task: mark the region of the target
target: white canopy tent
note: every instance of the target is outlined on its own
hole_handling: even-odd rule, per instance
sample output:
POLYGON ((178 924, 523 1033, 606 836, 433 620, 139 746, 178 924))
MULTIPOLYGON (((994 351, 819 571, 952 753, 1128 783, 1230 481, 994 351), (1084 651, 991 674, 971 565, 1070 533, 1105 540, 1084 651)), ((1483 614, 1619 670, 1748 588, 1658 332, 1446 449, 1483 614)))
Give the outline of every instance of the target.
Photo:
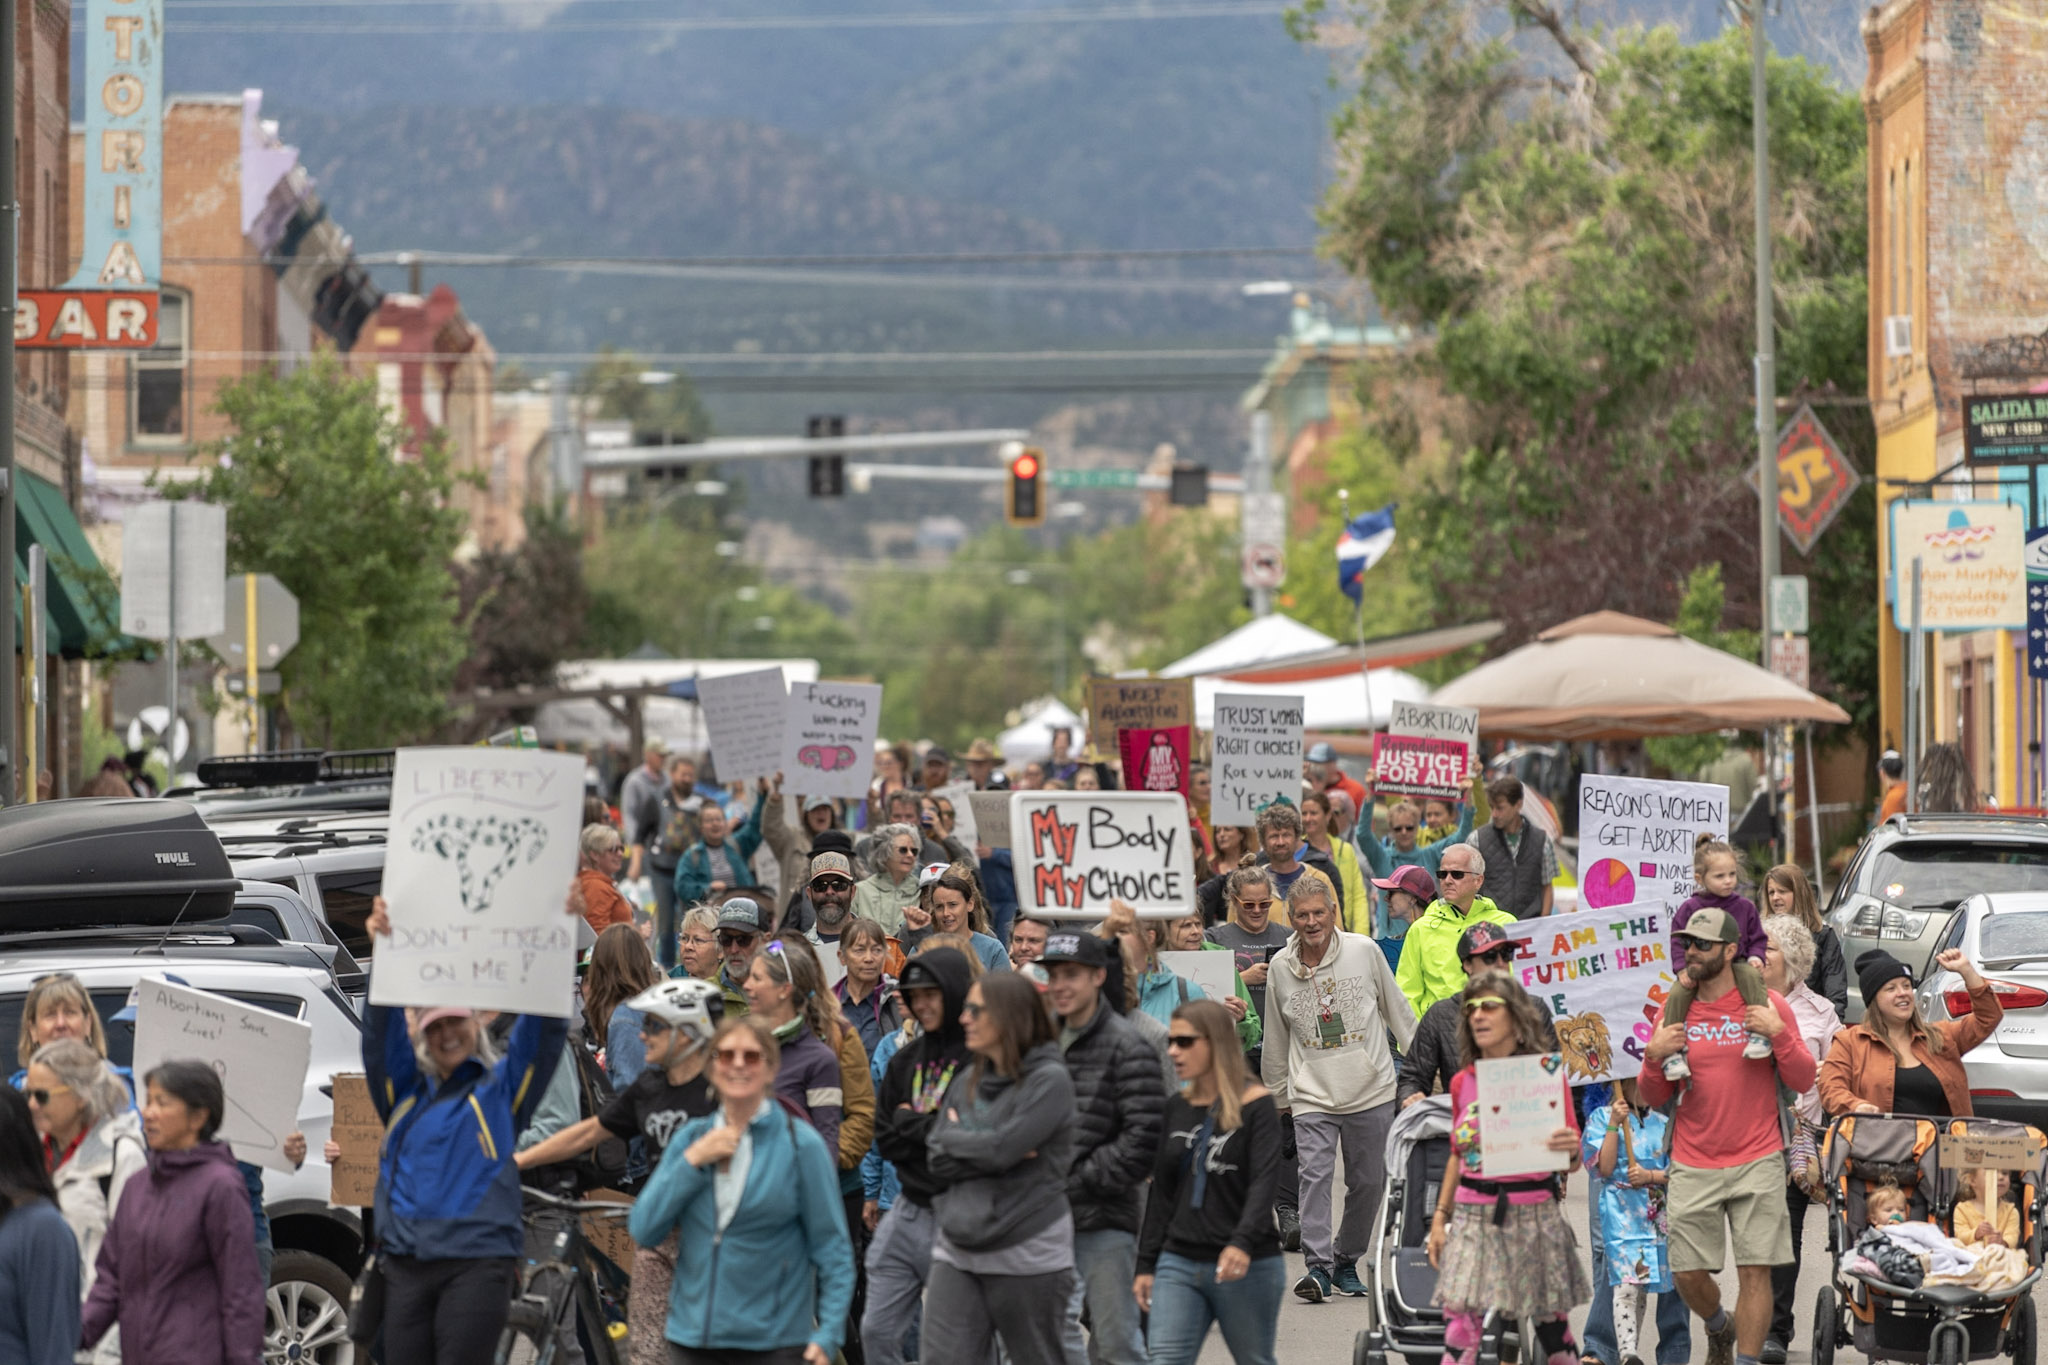
POLYGON ((1073 752, 1077 754, 1085 749, 1087 740, 1086 728, 1080 716, 1055 699, 1046 702, 1017 725, 1000 733, 995 743, 1005 763, 1013 766, 1034 760, 1042 760, 1050 756, 1052 731, 1059 728, 1071 729, 1074 739, 1073 752))
POLYGON ((1276 613, 1249 622, 1157 671, 1159 676, 1173 678, 1234 673, 1332 649, 1337 641, 1287 616, 1276 613))
MULTIPOLYGON (((601 692, 604 687, 627 688, 686 682, 699 678, 781 667, 785 683, 817 681, 820 667, 814 659, 723 660, 613 659, 567 661, 557 668, 557 687, 601 692)), ((581 748, 624 747, 631 742, 627 724, 594 698, 546 702, 536 710, 535 724, 541 744, 581 748)), ((700 706, 693 700, 655 695, 641 701, 646 738, 661 740, 670 752, 701 757, 709 753, 709 741, 700 706)))

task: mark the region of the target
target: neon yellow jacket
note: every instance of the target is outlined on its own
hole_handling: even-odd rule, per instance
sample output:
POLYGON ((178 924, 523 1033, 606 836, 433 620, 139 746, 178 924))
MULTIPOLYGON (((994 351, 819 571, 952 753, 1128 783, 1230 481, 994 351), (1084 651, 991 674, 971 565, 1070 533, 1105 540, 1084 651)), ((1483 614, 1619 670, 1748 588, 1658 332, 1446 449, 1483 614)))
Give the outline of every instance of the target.
POLYGON ((1472 924, 1489 921, 1507 926, 1514 926, 1518 921, 1483 895, 1474 898, 1470 914, 1462 914, 1454 904, 1440 898, 1430 904, 1408 929, 1397 972, 1397 982, 1419 1018, 1435 1002, 1458 994, 1465 986, 1466 976, 1456 951, 1458 940, 1472 924))
POLYGON ((1332 838, 1329 854, 1340 875, 1344 906, 1343 931, 1373 936, 1373 909, 1376 899, 1364 876, 1357 850, 1349 841, 1332 838))

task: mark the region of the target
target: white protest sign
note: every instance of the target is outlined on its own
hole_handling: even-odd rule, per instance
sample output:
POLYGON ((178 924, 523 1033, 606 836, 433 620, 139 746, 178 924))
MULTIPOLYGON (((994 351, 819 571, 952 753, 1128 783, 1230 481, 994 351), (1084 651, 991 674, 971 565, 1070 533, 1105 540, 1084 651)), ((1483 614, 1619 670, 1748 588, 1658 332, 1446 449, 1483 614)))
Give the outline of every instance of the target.
POLYGON ((1010 836, 1017 892, 1022 913, 1045 918, 1105 919, 1112 899, 1125 901, 1144 918, 1178 918, 1193 912, 1195 883, 1186 801, 1179 793, 1026 791, 1010 795, 1010 836))
POLYGON ((798 794, 858 799, 866 796, 872 776, 875 743, 879 729, 882 689, 879 684, 821 683, 796 683, 790 689, 783 753, 779 767, 791 789, 798 794))
POLYGON ((1481 1150, 1481 1177, 1498 1180, 1525 1173, 1568 1170, 1570 1152, 1550 1150, 1546 1144, 1554 1131, 1571 1123, 1570 1095, 1561 1079, 1563 1059, 1555 1053, 1479 1059, 1475 1067, 1481 1150))
POLYGON ((377 1005, 452 1005, 566 1017, 571 1011, 577 920, 564 912, 577 865, 584 761, 579 755, 494 747, 402 748, 396 754, 383 887, 394 932, 376 946, 370 998, 377 1005))
POLYGON ((1508 970, 1552 1019, 1571 1085, 1635 1076, 1641 1070, 1643 1053, 1676 975, 1669 955, 1670 913, 1660 901, 1527 920, 1504 929, 1522 945, 1508 970))
POLYGON ((1228 951, 1199 951, 1163 951, 1158 955, 1161 965, 1200 987, 1206 997, 1220 1003, 1236 994, 1235 954, 1228 951))
POLYGON ((1477 765, 1478 711, 1474 708, 1438 705, 1411 701, 1395 700, 1388 732, 1397 736, 1458 741, 1466 747, 1468 772, 1477 765))
POLYGON ((1010 843, 1009 805, 1012 793, 1005 791, 974 791, 967 797, 981 842, 992 849, 1008 847, 1010 843))
POLYGON ((1729 828, 1728 788, 1720 784, 1665 781, 1587 774, 1580 780, 1580 899, 1588 908, 1607 908, 1662 899, 1674 908, 1694 893, 1693 852, 1699 834, 1725 839, 1729 828))
POLYGON ((163 1061, 194 1060, 212 1067, 222 1081, 227 1106, 218 1133, 240 1159, 288 1174, 295 1169, 282 1150, 286 1136, 299 1128, 298 1113, 310 1059, 312 1028, 305 1022, 222 996, 147 977, 138 983, 132 1068, 138 1080, 163 1061))
POLYGON ((933 789, 929 795, 951 805, 954 821, 953 834, 971 851, 980 840, 980 831, 972 799, 974 789, 971 781, 962 781, 933 789))
POLYGON ((780 667, 697 679, 697 690, 717 774, 722 781, 746 780, 771 776, 781 762, 789 712, 786 686, 780 667))
POLYGON ((1246 826, 1255 824, 1261 810, 1277 801, 1300 804, 1303 775, 1303 697, 1218 693, 1213 702, 1211 824, 1246 826))

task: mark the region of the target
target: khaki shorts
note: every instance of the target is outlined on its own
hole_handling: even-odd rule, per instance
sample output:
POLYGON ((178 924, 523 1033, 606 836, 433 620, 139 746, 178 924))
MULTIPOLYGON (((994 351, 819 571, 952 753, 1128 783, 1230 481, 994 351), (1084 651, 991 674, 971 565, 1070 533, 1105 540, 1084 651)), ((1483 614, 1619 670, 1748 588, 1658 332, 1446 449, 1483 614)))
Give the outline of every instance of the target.
POLYGON ((1724 1268, 1723 1220, 1731 1232, 1736 1266, 1789 1265, 1793 1260, 1789 1212, 1786 1203, 1786 1168, 1783 1153, 1774 1153, 1749 1163, 1727 1168, 1698 1168, 1671 1162, 1666 1201, 1670 1267, 1675 1271, 1702 1270, 1716 1273, 1724 1268))

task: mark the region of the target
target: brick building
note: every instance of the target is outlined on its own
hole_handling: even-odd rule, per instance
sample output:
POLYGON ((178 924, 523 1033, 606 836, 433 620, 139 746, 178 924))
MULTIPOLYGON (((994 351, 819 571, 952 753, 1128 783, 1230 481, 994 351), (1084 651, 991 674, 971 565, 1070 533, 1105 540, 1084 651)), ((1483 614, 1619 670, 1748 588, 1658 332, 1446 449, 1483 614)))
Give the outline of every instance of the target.
MULTIPOLYGON (((1974 393, 2030 391, 2048 383, 2048 130, 2048 35, 2035 15, 1982 0, 1894 0, 1870 11, 1862 26, 1870 64, 1864 94, 1869 137, 1869 383, 1878 437, 1880 583, 1894 581, 1887 504, 1900 496, 2028 500, 2025 469, 1964 469, 1961 403, 1974 393)), ((2044 731, 2038 688, 2026 679, 2022 631, 1934 634, 1928 645, 1926 735, 1963 743, 1983 794, 2005 806, 2043 804, 2039 763, 2023 758, 2044 731)), ((1884 586, 1879 628, 1882 728, 1890 744, 1904 740, 1906 638, 1893 623, 1889 586, 1884 586)), ((2042 508, 2029 507, 2029 526, 2042 525, 2042 508)))

